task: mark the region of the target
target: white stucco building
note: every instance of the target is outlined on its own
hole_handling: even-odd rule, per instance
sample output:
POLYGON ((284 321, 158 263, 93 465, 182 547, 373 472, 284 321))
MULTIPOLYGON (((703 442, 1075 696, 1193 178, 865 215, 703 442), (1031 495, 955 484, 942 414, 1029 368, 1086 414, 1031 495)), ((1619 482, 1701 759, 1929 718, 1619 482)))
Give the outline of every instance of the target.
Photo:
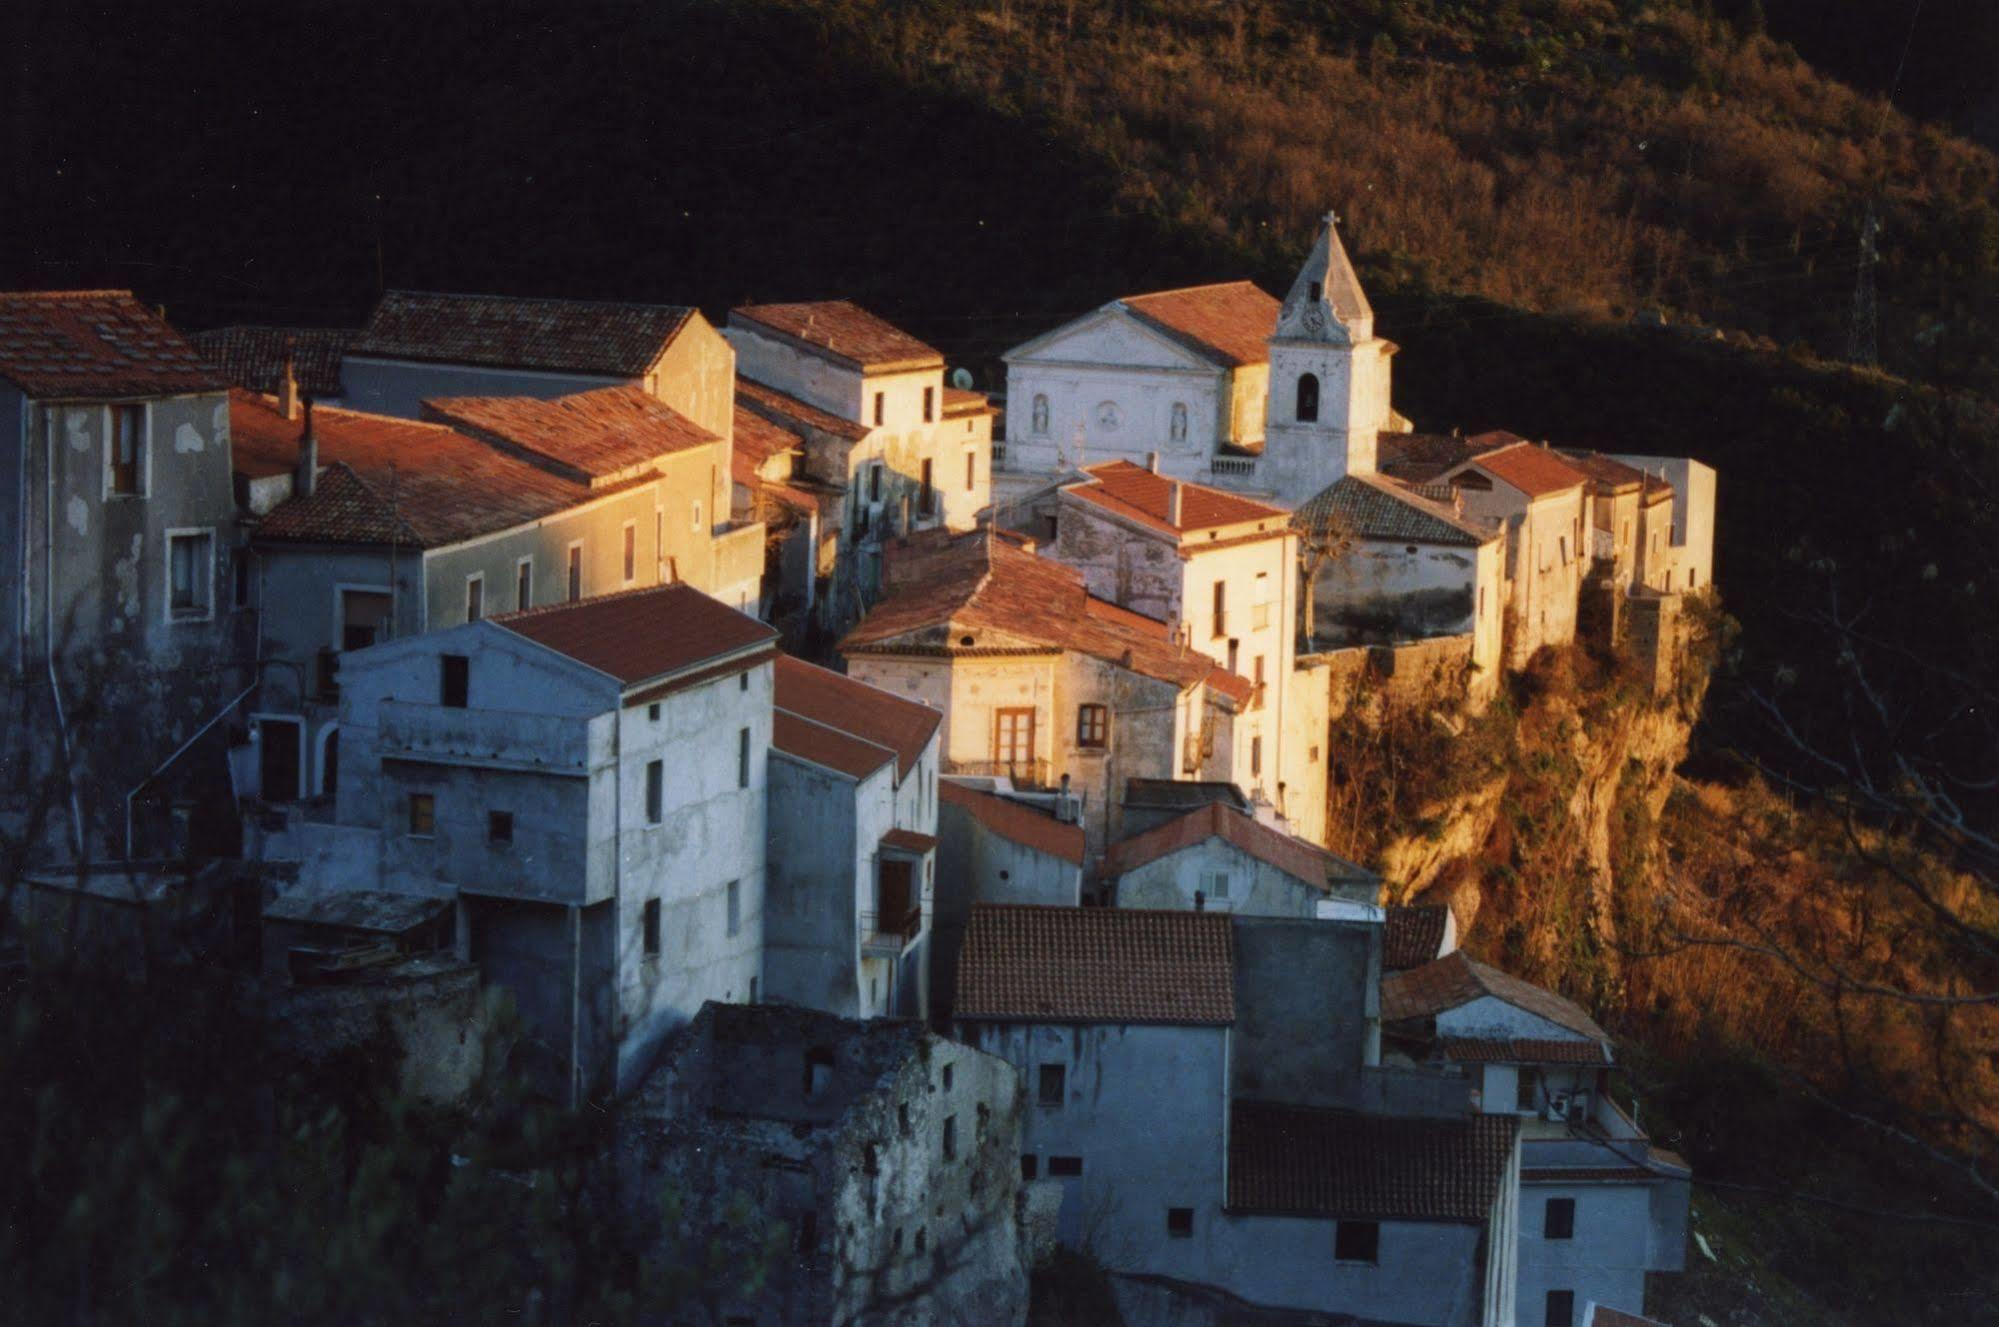
POLYGON ((1373 906, 1379 895, 1380 877, 1312 844, 1218 802, 1213 802, 1111 845, 1098 869, 1109 899, 1118 907, 1198 910, 1249 915, 1316 917, 1329 900, 1373 906))

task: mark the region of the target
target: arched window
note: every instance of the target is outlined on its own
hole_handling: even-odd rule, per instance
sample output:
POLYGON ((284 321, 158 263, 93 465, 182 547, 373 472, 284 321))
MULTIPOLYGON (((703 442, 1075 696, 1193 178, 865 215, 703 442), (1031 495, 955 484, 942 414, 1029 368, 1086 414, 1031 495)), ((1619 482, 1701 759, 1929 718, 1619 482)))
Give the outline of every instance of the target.
POLYGON ((1045 436, 1049 427, 1049 404, 1046 394, 1035 394, 1032 402, 1031 425, 1033 433, 1045 436))
POLYGON ((1185 441, 1187 436, 1188 412, 1185 404, 1177 402, 1171 406, 1169 432, 1170 440, 1177 442, 1185 441))
POLYGON ((1297 381, 1295 418, 1299 422, 1316 422, 1319 416, 1320 384, 1316 375, 1308 373, 1300 376, 1297 381))

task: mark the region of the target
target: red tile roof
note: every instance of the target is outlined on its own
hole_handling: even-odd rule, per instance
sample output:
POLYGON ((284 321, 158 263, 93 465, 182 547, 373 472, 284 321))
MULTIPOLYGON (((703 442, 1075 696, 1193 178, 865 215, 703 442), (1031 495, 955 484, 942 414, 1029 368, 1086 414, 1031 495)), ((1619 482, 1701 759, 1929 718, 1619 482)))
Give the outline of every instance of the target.
POLYGON ((1103 859, 1102 874, 1118 877, 1162 858, 1216 838, 1314 888, 1325 891, 1333 881, 1372 880, 1372 874, 1308 842, 1259 823, 1254 818, 1216 801, 1110 846, 1103 859))
POLYGON ((1268 360, 1268 340, 1274 335, 1281 302, 1246 280, 1127 297, 1118 302, 1141 320, 1213 361, 1229 367, 1262 363, 1268 360))
POLYGON ((1383 968, 1390 972, 1417 967, 1438 958, 1448 929, 1449 912, 1447 905, 1389 905, 1385 909, 1383 968))
POLYGON ((1381 1015, 1383 1023, 1435 1018, 1438 1014, 1488 996, 1504 1001, 1586 1038, 1606 1042, 1610 1038, 1576 1003, 1470 958, 1460 950, 1419 967, 1385 976, 1382 982, 1381 1015))
POLYGON ((228 380, 157 313, 125 291, 0 292, 0 375, 31 398, 116 399, 223 390, 228 380))
POLYGON ((774 331, 819 350, 840 361, 867 371, 905 370, 943 366, 942 353, 849 300, 747 305, 731 309, 731 323, 746 322, 756 324, 758 330, 774 331))
POLYGON ((739 403, 733 410, 733 457, 747 458, 753 466, 758 466, 778 455, 803 452, 805 439, 791 429, 770 420, 739 403))
POLYGON ((895 752, 887 747, 859 738, 828 725, 779 709, 773 715, 773 746, 778 751, 838 772, 856 780, 863 779, 895 761, 895 752))
POLYGON ((1385 1116, 1265 1104, 1238 1099, 1231 1104, 1226 1207, 1232 1212, 1269 1215, 1483 1224, 1488 1219, 1511 1163, 1519 1124, 1512 1115, 1482 1114, 1452 1118, 1385 1116))
POLYGON ((1504 481, 1531 497, 1540 497, 1570 489, 1588 482, 1589 477, 1552 449, 1524 442, 1478 454, 1473 461, 1479 468, 1504 481))
POLYGON ((280 389, 286 356, 293 360, 294 379, 300 391, 319 397, 336 397, 342 392, 341 365, 345 351, 357 334, 353 329, 237 325, 196 332, 188 338, 198 351, 225 374, 233 385, 257 392, 276 394, 280 389))
POLYGON ((637 386, 617 385, 550 399, 514 396, 434 398, 423 402, 425 418, 526 453, 557 474, 581 482, 615 480, 652 466, 661 457, 720 442, 719 438, 637 386))
POLYGON ((1647 477, 1641 470, 1601 453, 1563 449, 1560 453, 1568 463, 1586 475, 1599 490, 1610 491, 1643 487, 1647 477))
MULTIPOLYGON (((258 540, 367 544, 395 542, 418 548, 437 547, 541 519, 591 499, 589 488, 560 478, 441 425, 318 406, 313 413, 322 474, 312 496, 292 496, 259 522, 258 540)), ((272 399, 237 389, 230 392, 232 462, 237 472, 257 478, 290 472, 296 464, 305 415, 286 420, 272 399)))
POLYGON ((977 532, 954 538, 939 536, 910 542, 893 550, 889 566, 890 593, 839 644, 843 653, 978 653, 986 630, 1056 650, 1073 650, 1185 688, 1202 682, 1241 703, 1253 692, 1254 684, 1173 640, 1166 625, 1090 597, 1077 570, 1023 549, 1011 541, 977 532))
POLYGON ((1262 522, 1274 535, 1288 533, 1288 512, 1218 489, 1177 480, 1122 460, 1086 468, 1091 480, 1065 486, 1063 492, 1154 529, 1175 534, 1262 522), (1170 518, 1172 494, 1176 486, 1180 489, 1181 513, 1177 524, 1170 518))
POLYGON ((1008 799, 988 794, 945 779, 940 779, 938 785, 939 801, 960 807, 988 830, 1017 844, 1080 866, 1085 856, 1085 834, 1080 826, 1062 822, 1039 810, 1008 799))
POLYGON ((1491 450, 1491 446, 1474 446, 1470 440, 1454 434, 1427 434, 1384 431, 1377 435, 1377 465, 1380 472, 1408 484, 1427 484, 1481 451, 1491 450))
POLYGON ((941 414, 944 419, 994 413, 995 409, 985 393, 946 386, 943 390, 943 397, 941 414))
POLYGON ((736 401, 738 406, 782 426, 810 428, 852 441, 865 439, 870 431, 867 426, 824 410, 798 398, 739 374, 736 380, 736 401))
POLYGON ((1378 438, 1378 466, 1383 473, 1409 484, 1427 484, 1470 462, 1534 498, 1581 485, 1590 478, 1553 449, 1530 443, 1509 432, 1496 430, 1470 436, 1381 433, 1378 438))
POLYGON ((684 584, 674 583, 520 611, 487 619, 492 622, 610 676, 629 686, 682 671, 775 640, 776 630, 684 584))
POLYGON ((1461 1063, 1491 1063, 1609 1065, 1610 1058, 1599 1041, 1516 1038, 1511 1039, 1446 1037, 1437 1042, 1437 1051, 1444 1059, 1461 1063))
POLYGON ((785 654, 775 665, 775 707, 892 751, 898 760, 898 780, 907 776, 938 731, 942 716, 938 710, 785 654))
POLYGON ((956 1014, 960 1018, 1001 1021, 1229 1025, 1235 1017, 1232 931, 1223 914, 974 903, 959 960, 956 1014))
POLYGON ((933 851, 939 840, 934 836, 898 827, 886 831, 879 840, 882 845, 902 851, 920 854, 933 851))
POLYGON ((618 377, 639 377, 650 371, 695 311, 681 306, 391 290, 384 294, 348 353, 352 355, 541 370, 618 377))

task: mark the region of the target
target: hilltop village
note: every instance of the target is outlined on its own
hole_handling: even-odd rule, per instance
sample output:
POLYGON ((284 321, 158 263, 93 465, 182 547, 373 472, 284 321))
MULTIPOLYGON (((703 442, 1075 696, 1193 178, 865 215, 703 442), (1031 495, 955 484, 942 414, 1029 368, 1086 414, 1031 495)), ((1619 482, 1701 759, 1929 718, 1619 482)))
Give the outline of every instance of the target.
POLYGON ((1392 357, 1329 216, 1281 301, 1246 281, 1128 296, 1016 346, 991 395, 906 331, 845 300, 739 306, 718 326, 694 308, 389 290, 360 330, 234 326, 185 334, 126 291, 0 294, 0 579, 6 688, 0 829, 27 854, 8 929, 107 966, 250 952, 273 1043, 308 1059, 391 1025, 405 1091, 450 1104, 490 1071, 502 1002, 509 1063, 565 1109, 615 1102, 631 1221, 657 1221, 663 1182, 682 1194, 676 1237, 701 1241, 740 1197, 786 1224, 791 1244, 765 1285, 722 1306, 729 1324, 1023 1322, 1030 1271, 1060 1247, 1099 1262, 1129 1323, 1256 1321, 1556 1327, 1641 1321, 1648 1277, 1684 1266, 1691 1174, 1613 1099, 1618 1046, 1582 1007, 1468 956, 1451 909, 1330 850, 1331 721, 1354 705, 1483 708, 1537 651, 1586 639, 1624 654, 1657 694, 1671 688, 1684 605, 1711 590, 1715 473, 1694 459, 1585 452, 1501 432, 1420 434, 1391 407, 1392 357))

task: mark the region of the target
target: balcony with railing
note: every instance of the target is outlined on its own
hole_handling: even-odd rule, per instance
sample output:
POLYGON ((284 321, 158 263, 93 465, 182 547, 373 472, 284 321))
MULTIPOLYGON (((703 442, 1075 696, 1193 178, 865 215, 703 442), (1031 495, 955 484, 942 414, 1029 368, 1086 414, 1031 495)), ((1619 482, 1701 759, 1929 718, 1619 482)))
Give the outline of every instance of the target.
POLYGON ((1239 478, 1253 478, 1257 472, 1257 459, 1253 457, 1233 456, 1216 456, 1211 459, 1211 474, 1218 479, 1239 478))
POLYGON ((1045 790, 1055 788, 1056 782, 1051 775, 1051 764, 1047 759, 954 760, 946 758, 941 763, 941 774, 991 778, 1009 778, 1015 788, 1045 790))
POLYGON ((584 777, 606 752, 595 752, 589 720, 580 717, 488 709, 475 709, 390 700, 379 704, 377 749, 384 758, 584 777))
POLYGON ((923 918, 918 880, 919 859, 897 855, 883 857, 877 864, 875 908, 860 913, 861 948, 865 957, 899 958, 920 935, 923 927, 923 918))

